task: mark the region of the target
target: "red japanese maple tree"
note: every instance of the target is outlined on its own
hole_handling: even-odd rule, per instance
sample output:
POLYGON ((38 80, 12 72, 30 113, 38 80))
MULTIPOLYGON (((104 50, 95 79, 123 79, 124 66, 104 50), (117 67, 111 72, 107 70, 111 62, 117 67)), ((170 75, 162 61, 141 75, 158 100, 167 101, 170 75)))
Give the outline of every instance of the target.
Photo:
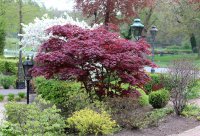
POLYGON ((96 92, 99 96, 105 95, 109 95, 124 94, 129 93, 132 91, 131 87, 125 90, 121 87, 123 83, 127 83, 133 86, 140 86, 144 84, 149 78, 145 72, 143 68, 147 65, 153 65, 144 55, 151 53, 148 49, 149 45, 144 41, 134 42, 130 41, 120 38, 118 34, 110 32, 102 27, 92 30, 83 29, 77 26, 67 24, 63 26, 55 26, 49 29, 48 31, 53 33, 54 36, 64 37, 68 40, 64 40, 56 38, 52 38, 45 42, 41 47, 38 54, 35 59, 36 64, 33 70, 32 69, 32 74, 35 76, 43 75, 47 78, 58 78, 62 80, 75 80, 81 82, 84 86, 88 94, 96 92))
POLYGON ((137 15, 138 9, 139 9, 150 6, 154 3, 155 0, 92 0, 94 1, 88 0, 75 0, 76 6, 76 8, 81 10, 86 17, 96 16, 95 23, 105 22, 103 23, 106 25, 110 23, 118 25, 119 23, 124 22, 128 22, 132 21, 133 17, 137 15), (122 15, 118 16, 118 14, 119 13, 122 15))

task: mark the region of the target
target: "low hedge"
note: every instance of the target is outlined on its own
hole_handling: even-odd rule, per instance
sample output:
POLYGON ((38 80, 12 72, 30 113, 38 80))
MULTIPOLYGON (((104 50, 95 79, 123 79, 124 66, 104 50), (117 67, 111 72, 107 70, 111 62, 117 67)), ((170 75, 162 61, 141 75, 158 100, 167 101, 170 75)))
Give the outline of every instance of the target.
POLYGON ((11 74, 17 74, 17 65, 18 61, 13 59, 10 59, 0 58, 0 73, 11 74))
POLYGON ((193 53, 191 49, 187 50, 189 49, 163 49, 161 50, 155 49, 155 54, 188 54, 193 53))
POLYGON ((15 88, 15 85, 17 77, 15 75, 11 76, 5 75, 0 74, 0 86, 1 86, 5 89, 9 89, 11 86, 15 88))

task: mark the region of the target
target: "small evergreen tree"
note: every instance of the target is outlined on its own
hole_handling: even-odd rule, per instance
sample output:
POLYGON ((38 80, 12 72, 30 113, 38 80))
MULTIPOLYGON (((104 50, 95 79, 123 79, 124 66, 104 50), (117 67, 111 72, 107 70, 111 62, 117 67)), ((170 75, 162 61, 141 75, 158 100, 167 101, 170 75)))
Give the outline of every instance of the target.
POLYGON ((2 22, 0 22, 0 55, 3 55, 5 44, 5 39, 6 35, 4 27, 4 23, 2 22))
POLYGON ((192 34, 190 38, 191 45, 193 53, 197 53, 197 48, 196 39, 194 34, 192 34))

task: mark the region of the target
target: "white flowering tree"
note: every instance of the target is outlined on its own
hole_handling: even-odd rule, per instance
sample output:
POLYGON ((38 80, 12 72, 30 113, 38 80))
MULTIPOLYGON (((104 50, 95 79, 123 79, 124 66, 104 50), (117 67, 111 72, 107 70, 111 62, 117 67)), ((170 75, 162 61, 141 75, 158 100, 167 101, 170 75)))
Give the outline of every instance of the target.
POLYGON ((33 51, 34 50, 38 49, 38 48, 43 42, 48 40, 52 35, 51 34, 47 34, 45 30, 56 25, 62 25, 69 24, 76 25, 83 28, 88 29, 92 29, 98 26, 96 25, 95 25, 92 27, 90 27, 87 23, 83 21, 79 21, 78 19, 74 20, 73 18, 66 14, 64 16, 57 18, 50 19, 47 15, 45 15, 41 18, 42 19, 36 18, 33 23, 29 23, 28 25, 22 24, 23 26, 23 34, 18 35, 22 37, 21 43, 20 43, 22 46, 22 48, 29 47, 31 47, 33 51))

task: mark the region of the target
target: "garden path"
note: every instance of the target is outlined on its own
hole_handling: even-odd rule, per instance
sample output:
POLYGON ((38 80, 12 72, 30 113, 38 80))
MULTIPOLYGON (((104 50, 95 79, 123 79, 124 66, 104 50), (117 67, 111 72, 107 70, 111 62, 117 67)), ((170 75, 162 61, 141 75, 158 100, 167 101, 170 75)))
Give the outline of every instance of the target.
POLYGON ((0 89, 0 94, 4 95, 8 95, 10 93, 14 94, 18 94, 20 92, 26 92, 26 89, 0 89))
MULTIPOLYGON (((179 134, 174 134, 169 136, 200 136, 200 126, 198 126, 194 128, 186 131, 179 134)), ((200 98, 196 99, 189 101, 189 103, 195 104, 199 106, 200 106, 200 98)))
POLYGON ((171 136, 200 136, 200 126, 198 126, 194 128, 186 131, 184 132, 183 133, 170 135, 171 136))
POLYGON ((4 117, 4 114, 3 113, 5 109, 4 108, 4 104, 6 103, 0 102, 0 124, 4 117))
MULTIPOLYGON (((153 68, 155 69, 155 73, 166 73, 168 69, 166 68, 153 68)), ((147 72, 151 72, 151 67, 146 67, 144 68, 147 72)))
MULTIPOLYGON (((21 90, 17 89, 5 89, 7 90, 3 89, 0 89, 0 94, 2 94, 6 96, 7 95, 10 93, 17 95, 19 92, 23 92, 26 93, 26 89, 19 89, 21 90)), ((3 111, 4 112, 5 109, 4 106, 6 102, 4 101, 5 102, 0 102, 0 124, 3 119, 4 117, 3 111)), ((36 95, 35 94, 31 94, 30 96, 30 100, 29 98, 30 102, 34 102, 33 101, 36 95)))
POLYGON ((190 103, 195 104, 199 106, 200 106, 200 98, 196 99, 194 99, 189 101, 190 103))

